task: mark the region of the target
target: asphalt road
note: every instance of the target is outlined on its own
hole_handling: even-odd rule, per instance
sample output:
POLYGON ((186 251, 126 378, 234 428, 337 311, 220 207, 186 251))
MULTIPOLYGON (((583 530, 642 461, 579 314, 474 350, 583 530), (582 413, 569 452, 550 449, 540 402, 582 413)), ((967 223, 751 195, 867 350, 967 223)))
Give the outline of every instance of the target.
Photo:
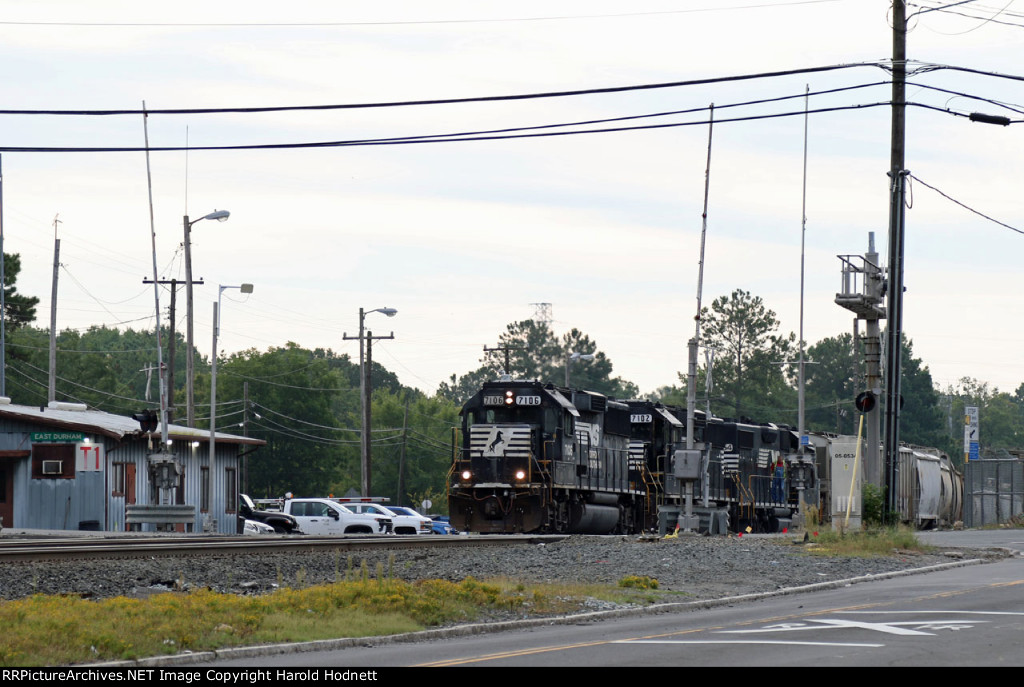
MULTIPOLYGON (((310 668, 465 666, 521 667, 828 666, 1024 666, 1024 558, 1017 556, 1003 561, 867 582, 825 591, 765 596, 756 601, 736 600, 706 609, 598 620, 580 618, 572 624, 530 626, 499 633, 390 644, 367 643, 343 649, 248 657, 216 664, 250 667, 288 666, 310 668)), ((1024 530, 993 530, 923 534, 923 539, 938 546, 1000 546, 1024 552, 1024 530)))

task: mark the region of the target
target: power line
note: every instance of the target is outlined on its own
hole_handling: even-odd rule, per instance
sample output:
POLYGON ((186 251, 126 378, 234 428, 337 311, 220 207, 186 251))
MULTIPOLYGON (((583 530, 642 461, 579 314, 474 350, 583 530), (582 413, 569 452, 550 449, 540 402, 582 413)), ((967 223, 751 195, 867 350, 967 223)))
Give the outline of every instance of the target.
POLYGON ((937 193, 947 199, 965 209, 988 220, 1013 231, 1020 234, 1024 234, 1024 231, 994 219, 980 212, 953 198, 935 187, 928 184, 912 174, 907 173, 909 177, 914 180, 937 193))
POLYGON ((114 110, 34 110, 0 109, 0 115, 104 116, 129 115, 156 115, 256 113, 291 111, 313 111, 382 108, 511 101, 592 95, 684 87, 826 72, 862 67, 885 68, 885 62, 876 61, 822 66, 691 80, 560 91, 439 99, 297 106, 274 106, 227 108, 120 109, 114 110))
POLYGON ((640 12, 514 17, 486 19, 410 20, 385 21, 305 22, 213 22, 195 23, 173 22, 71 22, 49 21, 0 21, 0 25, 117 28, 319 28, 344 27, 474 24, 558 21, 586 19, 614 19, 636 17, 762 9, 838 2, 840 0, 791 0, 787 2, 762 3, 721 7, 695 8, 690 9, 640 12))

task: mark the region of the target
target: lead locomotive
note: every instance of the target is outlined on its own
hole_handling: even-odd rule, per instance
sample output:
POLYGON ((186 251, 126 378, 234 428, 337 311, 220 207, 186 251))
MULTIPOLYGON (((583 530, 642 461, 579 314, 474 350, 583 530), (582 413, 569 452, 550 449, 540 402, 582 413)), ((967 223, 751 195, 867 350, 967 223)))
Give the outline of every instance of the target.
POLYGON ((461 436, 449 481, 449 502, 452 524, 459 529, 476 532, 515 532, 600 533, 641 531, 651 515, 644 464, 630 458, 630 406, 597 393, 560 388, 534 381, 505 380, 488 383, 466 403, 462 411, 461 436))

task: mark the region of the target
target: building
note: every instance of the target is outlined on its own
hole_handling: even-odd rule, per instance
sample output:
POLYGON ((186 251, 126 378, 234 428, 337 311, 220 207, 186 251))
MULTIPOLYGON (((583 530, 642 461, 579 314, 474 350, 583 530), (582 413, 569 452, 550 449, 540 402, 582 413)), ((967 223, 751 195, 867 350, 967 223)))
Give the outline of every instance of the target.
MULTIPOLYGON (((163 471, 171 470, 175 487, 159 490, 153 474, 161 468, 151 454, 159 450, 160 432, 144 433, 135 419, 86 408, 84 404, 52 402, 48 407, 18 406, 0 397, 0 524, 4 527, 61 530, 126 530, 126 513, 161 504, 178 504, 178 512, 190 513, 194 531, 236 533, 241 459, 266 442, 217 432, 215 439, 215 457, 209 458, 209 431, 174 425, 168 427, 169 450, 163 454, 163 471)), ((151 530, 158 526, 144 523, 140 529, 151 530)), ((185 530, 190 526, 178 525, 174 529, 185 530)))

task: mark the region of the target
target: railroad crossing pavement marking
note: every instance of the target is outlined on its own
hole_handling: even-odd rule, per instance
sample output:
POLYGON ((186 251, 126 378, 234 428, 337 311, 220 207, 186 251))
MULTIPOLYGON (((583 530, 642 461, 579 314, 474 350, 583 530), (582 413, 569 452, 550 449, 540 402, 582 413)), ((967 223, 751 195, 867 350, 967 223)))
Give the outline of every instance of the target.
POLYGON ((784 623, 765 626, 759 629, 722 631, 723 634, 746 634, 803 631, 818 631, 828 629, 863 629, 881 632, 887 634, 910 636, 927 636, 936 634, 925 630, 948 629, 952 630, 971 629, 976 623, 989 621, 972 621, 968 622, 951 620, 888 622, 866 622, 853 620, 831 619, 813 619, 806 623, 784 623))
MULTIPOLYGON (((943 619, 878 622, 823 618, 811 619, 807 622, 785 622, 769 624, 757 629, 731 630, 715 630, 712 634, 750 634, 851 629, 861 629, 901 636, 934 636, 940 630, 958 631, 991 621, 962 616, 1024 616, 1023 612, 989 611, 874 611, 853 610, 849 611, 838 611, 839 615, 867 614, 874 615, 944 615, 943 619)), ((771 645, 882 648, 885 644, 871 643, 833 642, 813 641, 808 642, 764 639, 737 640, 724 638, 720 640, 714 639, 684 640, 658 639, 617 640, 611 643, 624 644, 708 645, 729 645, 752 644, 771 645)))
POLYGON ((864 648, 883 648, 885 644, 875 643, 818 642, 762 640, 616 640, 609 643, 618 644, 651 644, 674 645, 781 645, 789 647, 800 646, 818 646, 864 648))

